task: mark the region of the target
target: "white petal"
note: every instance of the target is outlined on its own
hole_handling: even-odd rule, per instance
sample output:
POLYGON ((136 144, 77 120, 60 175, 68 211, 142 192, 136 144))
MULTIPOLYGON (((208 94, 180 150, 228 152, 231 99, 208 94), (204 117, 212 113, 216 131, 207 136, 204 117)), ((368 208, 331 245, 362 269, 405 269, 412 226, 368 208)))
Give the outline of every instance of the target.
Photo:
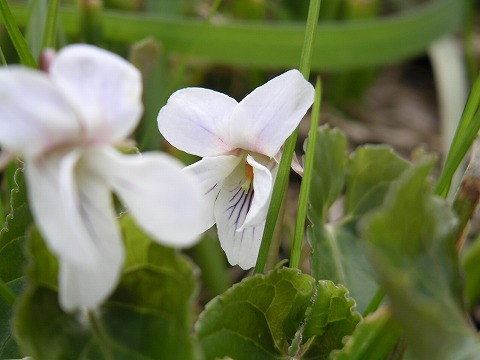
POLYGON ((264 222, 258 225, 239 230, 246 218, 253 199, 253 187, 246 193, 241 186, 244 181, 244 170, 239 166, 224 182, 216 201, 214 210, 219 239, 222 247, 226 254, 228 260, 231 265, 238 265, 244 269, 248 269, 254 266, 257 258, 263 232, 264 222))
POLYGON ((296 70, 290 70, 259 87, 242 100, 236 108, 231 118, 230 127, 231 144, 235 147, 245 149, 271 157, 275 156, 286 139, 295 129, 314 101, 314 87, 296 70))
POLYGON ((91 169, 81 156, 86 155, 78 150, 65 154, 55 153, 46 158, 27 162, 26 169, 30 203, 36 223, 50 248, 60 259, 60 303, 65 310, 71 310, 80 307, 94 308, 108 296, 116 285, 124 258, 120 234, 113 209, 112 197, 109 190, 96 172, 91 169))
POLYGON ((8 68, 1 68, 0 73, 0 143, 3 148, 13 152, 32 156, 51 148, 56 144, 66 142, 79 136, 80 132, 80 125, 71 107, 46 74, 29 69, 12 66, 8 68))
POLYGON ((242 158, 242 156, 230 155, 220 155, 222 156, 210 157, 206 157, 199 161, 185 168, 184 172, 192 174, 200 186, 203 194, 202 200, 204 204, 204 210, 200 213, 202 220, 201 230, 205 231, 214 225, 215 221, 214 214, 214 205, 223 182, 238 165, 242 158))
POLYGON ((52 251, 57 255, 65 258, 72 262, 76 262, 80 264, 92 264, 96 261, 95 245, 93 240, 88 232, 89 226, 87 217, 91 214, 84 212, 82 200, 77 191, 77 180, 75 176, 75 169, 82 154, 79 150, 65 153, 54 152, 48 156, 26 161, 25 172, 28 189, 29 203, 36 223, 52 251))
POLYGON ((82 200, 82 210, 84 214, 85 226, 89 226, 88 230, 95 242, 95 261, 87 265, 74 263, 67 260, 60 262, 59 282, 60 286, 60 303, 63 309, 68 311, 80 308, 92 309, 100 305, 113 291, 118 283, 124 258, 124 251, 120 232, 113 209, 112 197, 110 192, 99 179, 95 173, 90 173, 88 169, 79 175, 79 196, 82 200))
POLYGON ((105 141, 114 141, 123 140, 136 126, 143 110, 141 98, 142 88, 140 73, 135 67, 119 56, 110 52, 93 46, 81 44, 67 46, 60 51, 50 66, 50 74, 52 79, 61 89, 75 108, 82 120, 84 129, 90 138, 105 141))
POLYGON ((202 209, 201 190, 194 177, 181 171, 182 167, 181 163, 169 156, 159 153, 146 153, 142 155, 123 155, 111 148, 105 147, 99 149, 92 150, 88 157, 91 166, 96 168, 98 172, 102 172, 104 178, 131 212, 138 224, 157 241, 164 244, 177 247, 191 246, 197 241, 201 231, 201 218, 200 213, 202 209))
POLYGON ((100 305, 108 298, 115 288, 119 279, 123 262, 113 257, 111 252, 106 252, 104 259, 89 267, 85 267, 65 261, 60 261, 59 282, 59 299, 61 307, 66 311, 72 311, 78 309, 94 309, 100 305))
POLYGON ((251 155, 247 156, 247 161, 253 168, 254 177, 253 178, 253 199, 247 215, 243 224, 239 229, 239 231, 243 230, 246 227, 256 226, 265 222, 271 198, 273 186, 273 178, 269 169, 256 161, 251 155))
POLYGON ((186 88, 173 93, 167 103, 159 112, 158 121, 159 130, 168 142, 179 149, 188 153, 200 156, 214 156, 227 153, 235 149, 230 144, 228 129, 228 121, 237 104, 235 100, 221 93, 201 88, 186 88))

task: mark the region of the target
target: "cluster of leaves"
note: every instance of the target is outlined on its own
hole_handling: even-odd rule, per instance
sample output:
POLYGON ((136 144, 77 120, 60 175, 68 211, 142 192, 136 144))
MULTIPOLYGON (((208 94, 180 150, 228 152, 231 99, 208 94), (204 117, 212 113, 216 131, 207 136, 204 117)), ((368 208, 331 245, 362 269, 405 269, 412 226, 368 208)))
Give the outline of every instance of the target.
POLYGON ((36 359, 203 359, 381 359, 403 352, 405 345, 417 358, 472 359, 480 350, 478 338, 467 322, 462 299, 462 283, 455 244, 456 216, 443 200, 433 195, 429 176, 435 160, 424 155, 412 165, 385 146, 362 146, 349 156, 345 136, 339 131, 321 127, 317 133, 315 165, 312 180, 309 239, 313 250, 311 256, 312 276, 295 269, 281 268, 264 275, 250 276, 215 298, 198 314, 197 308, 198 271, 194 264, 178 251, 154 244, 126 214, 120 218, 127 254, 121 280, 115 293, 96 312, 64 314, 58 304, 56 259, 47 249, 40 234, 31 223, 21 171, 16 174, 17 186, 12 195, 12 210, 0 239, 0 271, 8 286, 18 294, 23 287, 13 318, 10 307, 1 306, 0 358, 11 358, 29 355, 36 359), (330 219, 331 207, 342 200, 343 214, 330 219), (385 303, 377 302, 379 286, 388 294, 385 303), (25 255, 25 228, 29 228, 27 250, 25 255), (26 280, 22 270, 27 265, 26 280))

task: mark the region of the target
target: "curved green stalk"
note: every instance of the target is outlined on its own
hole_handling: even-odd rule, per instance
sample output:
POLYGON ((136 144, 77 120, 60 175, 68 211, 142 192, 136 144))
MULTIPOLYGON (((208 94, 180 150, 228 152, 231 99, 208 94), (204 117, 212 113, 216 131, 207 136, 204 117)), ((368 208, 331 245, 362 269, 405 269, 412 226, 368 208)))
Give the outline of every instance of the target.
POLYGON ((453 140, 442 172, 435 187, 435 193, 443 197, 447 197, 454 174, 473 142, 480 128, 480 75, 474 84, 460 121, 453 140))
MULTIPOLYGON (((286 140, 276 179, 274 185, 271 202, 267 216, 261 245, 255 268, 254 273, 263 273, 273 235, 282 203, 287 189, 291 164, 298 134, 298 127, 290 137, 286 140)), ((299 68, 304 77, 308 80, 310 72, 313 52, 312 51, 318 20, 321 0, 311 0, 310 3, 308 15, 303 48, 299 68)))
POLYGON ((302 179, 299 197, 292 249, 290 259, 290 267, 295 268, 299 268, 303 240, 304 236, 307 211, 312 175, 314 160, 316 137, 319 120, 322 93, 321 82, 318 77, 316 84, 316 88, 315 99, 312 110, 311 121, 305 158, 304 173, 302 179))

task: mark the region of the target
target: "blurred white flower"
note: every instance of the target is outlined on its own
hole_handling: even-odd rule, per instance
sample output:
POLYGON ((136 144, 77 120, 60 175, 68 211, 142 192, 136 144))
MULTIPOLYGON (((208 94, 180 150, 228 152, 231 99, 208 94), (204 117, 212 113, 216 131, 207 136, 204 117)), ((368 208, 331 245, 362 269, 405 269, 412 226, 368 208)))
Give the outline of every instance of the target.
POLYGON ((226 95, 211 90, 200 88, 185 88, 174 93, 158 115, 158 121, 160 132, 172 145, 186 152, 203 157, 200 161, 186 168, 186 172, 196 174, 202 187, 207 208, 203 213, 203 231, 216 223, 220 242, 231 265, 239 264, 244 270, 253 267, 257 258, 273 187, 273 183, 277 170, 281 146, 289 135, 293 132, 313 102, 314 96, 314 87, 296 70, 291 70, 275 78, 253 91, 239 103, 226 95))
POLYGON ((181 247, 192 245, 197 239, 202 193, 192 178, 181 172, 182 165, 165 154, 124 155, 116 151, 113 145, 125 139, 138 123, 143 109, 141 99, 141 76, 133 66, 117 55, 89 45, 69 45, 59 52, 50 63, 48 73, 14 66, 0 69, 0 144, 7 153, 23 156, 30 205, 36 223, 50 248, 58 257, 60 266, 59 281, 60 303, 65 310, 80 308, 93 309, 106 299, 116 286, 124 259, 124 251, 112 199, 112 190, 129 209, 141 228, 159 242, 170 246, 181 247))

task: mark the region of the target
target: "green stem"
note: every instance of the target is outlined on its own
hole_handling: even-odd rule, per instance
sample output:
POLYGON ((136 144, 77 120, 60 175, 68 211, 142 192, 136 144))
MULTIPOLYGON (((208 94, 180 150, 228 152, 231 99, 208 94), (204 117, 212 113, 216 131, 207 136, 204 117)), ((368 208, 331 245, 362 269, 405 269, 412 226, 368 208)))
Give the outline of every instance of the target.
POLYGON ((305 226, 312 175, 313 169, 316 139, 317 130, 319 121, 322 91, 320 79, 318 77, 316 84, 315 100, 313 106, 309 133, 305 159, 304 172, 301 185, 298 203, 297 214, 290 260, 290 268, 299 268, 305 226))
POLYGON ((3 299, 6 304, 10 306, 10 307, 14 305, 16 298, 15 294, 12 291, 0 278, 0 298, 3 299))
MULTIPOLYGON (((254 273, 263 273, 268 256, 273 235, 282 203, 288 184, 291 164, 298 134, 298 127, 286 141, 283 152, 273 190, 272 198, 266 220, 266 223, 254 273)), ((320 7, 321 0, 311 0, 310 3, 304 41, 299 68, 304 77, 308 79, 310 73, 312 57, 312 51, 320 7)))
POLYGON ((28 48, 28 46, 16 23, 12 13, 11 12, 6 0, 0 0, 0 12, 4 20, 5 26, 7 31, 23 65, 35 68, 37 67, 37 64, 31 53, 28 48))
POLYGON ((364 312, 362 316, 365 317, 369 314, 372 313, 377 310, 380 304, 383 300, 385 296, 385 292, 383 288, 379 287, 364 312))
POLYGON ((46 22, 43 43, 43 48, 55 48, 56 42, 56 38, 57 22, 59 6, 59 0, 49 0, 48 5, 48 9, 46 22))
POLYGON ((115 358, 108 344, 107 340, 104 336, 100 325, 98 321, 94 312, 92 311, 88 311, 87 316, 88 316, 88 320, 90 324, 92 332, 97 340, 100 348, 100 350, 103 354, 106 360, 114 360, 115 358))

